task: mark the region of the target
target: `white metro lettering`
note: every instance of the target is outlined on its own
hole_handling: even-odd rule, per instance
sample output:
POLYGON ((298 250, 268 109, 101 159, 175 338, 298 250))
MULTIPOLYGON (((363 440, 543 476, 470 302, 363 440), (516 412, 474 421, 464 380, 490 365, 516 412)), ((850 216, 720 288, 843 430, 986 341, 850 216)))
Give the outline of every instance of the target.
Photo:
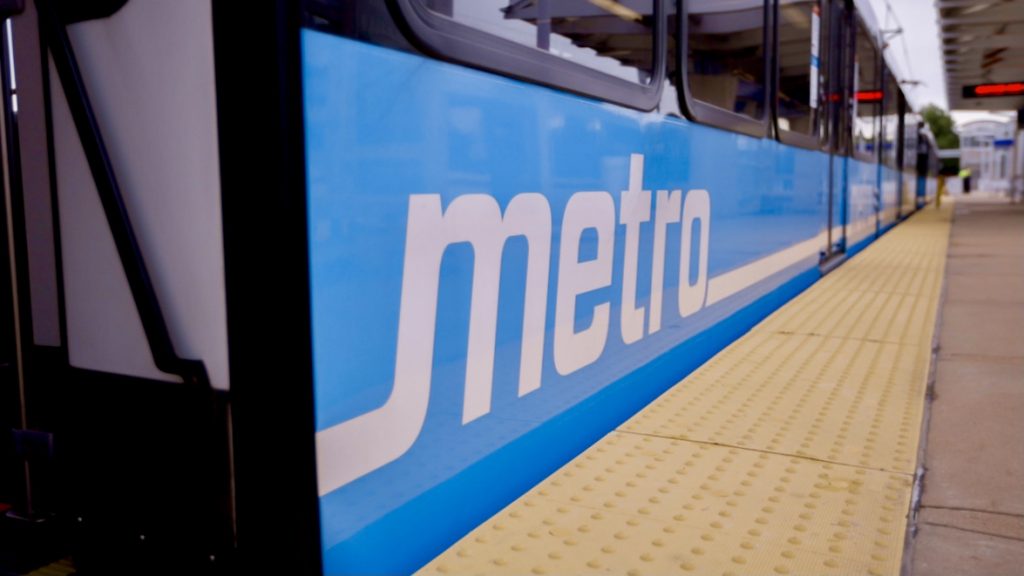
POLYGON ((500 272, 503 248, 509 236, 526 236, 528 249, 519 390, 522 395, 540 387, 551 236, 550 208, 545 197, 535 193, 515 195, 503 214, 494 198, 480 194, 463 195, 454 200, 442 215, 440 195, 412 195, 409 202, 393 389, 383 406, 317 433, 318 490, 323 494, 344 485, 402 456, 419 436, 427 411, 432 371, 440 271, 444 250, 453 243, 467 242, 473 247, 474 257, 463 415, 464 424, 490 411, 500 272))
POLYGON ((703 307, 707 290, 708 248, 710 229, 710 198, 706 190, 691 190, 687 195, 683 207, 680 258, 680 273, 678 297, 678 308, 681 316, 685 317, 693 314, 703 307), (700 219, 700 243, 698 249, 697 280, 692 286, 689 282, 689 272, 691 268, 693 222, 700 219))
POLYGON ((661 327, 664 284, 665 256, 667 227, 671 223, 679 223, 681 215, 681 204, 682 194, 680 190, 673 190, 671 193, 665 190, 658 190, 655 211, 655 223, 652 258, 649 333, 657 332, 661 327))
POLYGON ((568 374, 599 359, 606 343, 610 316, 610 302, 605 302, 595 306, 591 325, 579 332, 574 331, 578 295, 610 285, 612 280, 612 257, 614 246, 614 200, 608 192, 581 192, 573 195, 568 202, 562 222, 554 330, 554 364, 559 374, 568 374), (583 231, 591 227, 597 231, 597 255, 593 260, 579 262, 579 249, 583 231))
MULTIPOLYGON (((401 457, 415 442, 425 422, 430 395, 442 260, 448 245, 467 242, 474 251, 462 417, 463 425, 490 413, 503 250, 510 237, 524 236, 529 250, 526 265, 518 395, 526 395, 541 388, 552 237, 552 213, 545 195, 524 192, 512 198, 503 213, 496 199, 486 194, 469 194, 457 197, 444 210, 438 193, 409 196, 394 379, 390 395, 381 407, 316 433, 319 493, 326 494, 401 457)), ((650 299, 647 308, 636 305, 641 225, 651 221, 652 191, 643 189, 644 156, 635 153, 630 159, 629 188, 621 193, 618 224, 624 227, 624 256, 619 307, 622 342, 630 344, 643 339, 645 315, 648 335, 661 329, 667 231, 669 224, 680 223, 679 315, 689 316, 703 308, 707 286, 710 197, 704 189, 689 192, 658 190, 655 197, 650 299), (700 220, 698 262, 691 262, 693 226, 700 220), (688 282, 694 265, 697 282, 688 282)), ((593 305, 591 325, 577 332, 575 326, 579 295, 612 285, 616 225, 614 196, 604 190, 573 193, 562 215, 553 328, 553 363, 558 374, 567 375, 599 360, 607 344, 612 304, 609 300, 593 305), (583 261, 578 258, 585 230, 596 231, 596 257, 583 261)))
POLYGON ((636 291, 639 250, 640 224, 650 220, 651 208, 651 191, 642 189, 643 163, 643 155, 632 155, 630 172, 629 189, 621 193, 620 224, 625 225, 625 238, 620 316, 621 332, 623 341, 628 344, 640 340, 643 336, 645 307, 636 307, 636 291))

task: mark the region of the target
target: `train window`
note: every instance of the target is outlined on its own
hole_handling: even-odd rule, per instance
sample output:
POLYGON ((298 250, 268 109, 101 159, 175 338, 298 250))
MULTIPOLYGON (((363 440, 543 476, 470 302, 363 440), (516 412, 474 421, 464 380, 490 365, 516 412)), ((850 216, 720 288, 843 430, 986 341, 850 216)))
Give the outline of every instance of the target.
POLYGON ((908 106, 907 113, 904 114, 903 163, 902 169, 907 169, 915 166, 917 153, 919 145, 920 118, 917 114, 910 111, 908 106))
POLYGON ((735 0, 727 3, 716 0, 690 0, 683 3, 683 17, 672 31, 684 47, 685 65, 680 67, 674 60, 676 53, 669 54, 669 70, 679 69, 680 77, 675 79, 685 88, 682 92, 685 107, 696 120, 757 136, 765 135, 767 120, 767 63, 765 46, 767 45, 766 4, 763 0, 735 0))
POLYGON ((425 0, 426 7, 433 13, 518 44, 535 48, 561 58, 631 82, 650 84, 654 76, 654 0, 586 0, 564 1, 542 0, 425 0))
POLYGON ((310 0, 303 4, 307 12, 307 25, 312 28, 319 29, 354 39, 415 54, 415 49, 393 17, 386 2, 378 0, 310 0))
POLYGON ((878 71, 879 58, 872 39, 863 22, 858 17, 856 27, 854 70, 853 127, 853 151, 855 156, 867 161, 878 161, 878 118, 882 97, 878 71))
POLYGON ((849 11, 844 0, 826 0, 823 22, 827 22, 827 33, 823 32, 823 45, 828 46, 828 81, 826 85, 826 97, 822 98, 827 102, 828 118, 825 129, 830 147, 833 152, 846 155, 849 145, 848 133, 850 121, 849 113, 850 90, 854 55, 849 40, 854 33, 847 24, 849 20, 849 11))
POLYGON ((897 156, 899 117, 899 102, 900 94, 897 82, 891 72, 886 68, 884 75, 885 80, 884 87, 884 101, 882 119, 882 162, 889 167, 897 168, 897 156))
POLYGON ((776 116, 780 137, 783 141, 813 146, 818 144, 823 130, 824 111, 827 104, 824 95, 827 47, 829 46, 827 25, 822 25, 822 6, 820 0, 797 0, 778 5, 777 66, 776 116), (795 135, 807 136, 811 138, 795 139, 795 135))
POLYGON ((690 91, 695 98, 723 109, 757 119, 763 117, 765 85, 764 70, 764 6, 758 1, 744 2, 738 11, 733 4, 724 5, 710 1, 689 2, 688 23, 687 70, 690 91))

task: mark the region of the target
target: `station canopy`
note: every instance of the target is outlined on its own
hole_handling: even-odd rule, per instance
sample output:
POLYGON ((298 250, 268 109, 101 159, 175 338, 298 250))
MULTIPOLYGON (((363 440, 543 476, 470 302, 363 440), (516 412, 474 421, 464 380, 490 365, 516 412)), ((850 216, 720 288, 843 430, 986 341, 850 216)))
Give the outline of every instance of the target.
POLYGON ((962 109, 1003 110, 1024 108, 1024 0, 936 0, 938 12, 950 109, 962 109), (965 97, 965 87, 968 94, 984 97, 965 97))

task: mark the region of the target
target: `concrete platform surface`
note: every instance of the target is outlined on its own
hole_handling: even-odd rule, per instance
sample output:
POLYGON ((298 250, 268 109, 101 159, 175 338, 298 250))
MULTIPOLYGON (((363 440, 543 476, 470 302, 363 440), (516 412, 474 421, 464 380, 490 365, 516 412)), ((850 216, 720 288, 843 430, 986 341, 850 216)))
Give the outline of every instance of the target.
POLYGON ((924 486, 914 547, 912 575, 1001 575, 1024 574, 1024 206, 993 197, 965 196, 957 200, 946 270, 946 296, 942 307, 933 401, 926 448, 924 486))
POLYGON ((964 576, 970 574, 976 574, 990 576, 1012 576, 1024 573, 1024 548, 1019 540, 1006 539, 944 526, 922 525, 917 537, 914 567, 914 574, 925 574, 935 576, 964 576))

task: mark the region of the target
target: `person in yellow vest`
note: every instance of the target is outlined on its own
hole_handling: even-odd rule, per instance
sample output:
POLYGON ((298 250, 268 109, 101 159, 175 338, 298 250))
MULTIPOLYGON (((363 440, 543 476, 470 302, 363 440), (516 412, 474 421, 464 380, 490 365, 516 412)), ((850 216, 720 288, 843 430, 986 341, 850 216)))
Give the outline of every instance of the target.
POLYGON ((969 168, 965 168, 960 171, 959 175, 963 182, 963 192, 966 194, 970 193, 971 189, 970 184, 971 175, 971 171, 969 168))

